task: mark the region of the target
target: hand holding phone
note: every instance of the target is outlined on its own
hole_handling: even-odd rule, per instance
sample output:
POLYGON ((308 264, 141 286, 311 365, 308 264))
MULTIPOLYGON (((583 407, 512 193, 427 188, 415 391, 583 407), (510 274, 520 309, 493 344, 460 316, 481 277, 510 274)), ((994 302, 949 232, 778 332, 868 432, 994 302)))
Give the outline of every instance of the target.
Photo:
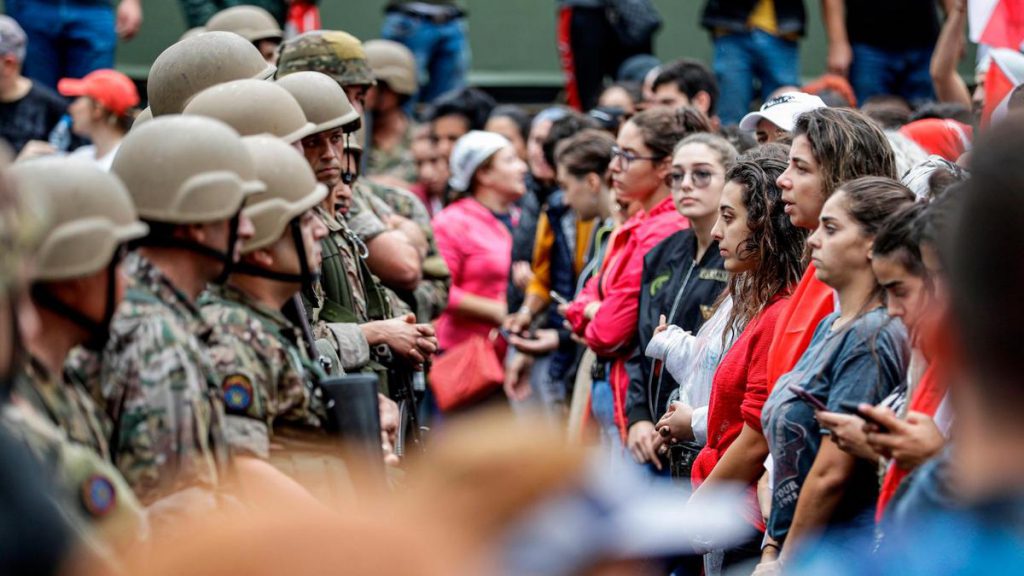
POLYGON ((549 297, 558 305, 563 306, 569 306, 569 301, 565 299, 562 295, 552 289, 549 293, 549 297))
POLYGON ((879 433, 890 433, 888 427, 881 423, 870 414, 866 412, 861 411, 859 407, 862 402, 852 402, 846 401, 841 403, 842 410, 857 416, 877 427, 879 433))

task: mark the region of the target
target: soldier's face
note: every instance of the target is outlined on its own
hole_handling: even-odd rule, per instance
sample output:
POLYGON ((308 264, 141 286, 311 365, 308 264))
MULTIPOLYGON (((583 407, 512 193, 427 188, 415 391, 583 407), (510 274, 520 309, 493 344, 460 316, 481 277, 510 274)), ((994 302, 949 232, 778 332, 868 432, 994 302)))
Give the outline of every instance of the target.
POLYGON ((344 140, 344 133, 340 127, 330 130, 314 134, 302 139, 302 149, 308 163, 315 173, 318 181, 326 185, 329 189, 333 189, 341 179, 341 152, 344 140))
MULTIPOLYGON (((299 217, 299 223, 305 256, 311 272, 319 272, 322 261, 321 246, 320 242, 328 233, 326 226, 311 208, 299 217)), ((300 274, 302 270, 292 232, 290 227, 285 230, 280 238, 267 248, 272 259, 268 267, 273 271, 291 274, 300 274)))
POLYGON ((359 114, 363 114, 366 107, 366 101, 367 93, 370 87, 369 85, 351 85, 347 86, 342 86, 350 102, 359 114))
POLYGON ((352 150, 347 150, 343 152, 341 164, 343 173, 349 174, 355 177, 348 182, 342 177, 332 190, 330 197, 333 197, 334 205, 334 210, 346 216, 350 210, 353 197, 353 192, 352 188, 358 175, 359 158, 352 150))

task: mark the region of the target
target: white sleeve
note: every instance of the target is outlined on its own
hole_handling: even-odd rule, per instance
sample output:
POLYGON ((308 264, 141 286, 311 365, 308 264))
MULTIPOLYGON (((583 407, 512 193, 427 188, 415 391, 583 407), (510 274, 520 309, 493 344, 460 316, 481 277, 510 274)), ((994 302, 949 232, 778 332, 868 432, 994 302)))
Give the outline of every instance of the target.
POLYGON ((708 410, 708 406, 694 408, 691 418, 691 426, 696 442, 703 446, 707 443, 708 410))

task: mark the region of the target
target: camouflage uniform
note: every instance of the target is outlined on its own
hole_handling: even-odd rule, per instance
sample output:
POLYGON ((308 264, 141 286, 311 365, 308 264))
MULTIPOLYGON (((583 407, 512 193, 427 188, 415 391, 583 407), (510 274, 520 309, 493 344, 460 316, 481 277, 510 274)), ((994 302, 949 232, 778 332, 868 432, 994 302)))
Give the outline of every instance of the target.
POLYGON ((32 454, 52 476, 61 509, 87 550, 102 557, 108 557, 111 552, 109 544, 133 542, 146 536, 147 522, 141 506, 122 476, 111 463, 102 458, 90 448, 69 439, 66 434, 15 393, 11 402, 0 408, 0 425, 27 447, 32 454), (107 537, 96 540, 96 534, 107 537))
POLYGON ((110 461, 108 442, 110 430, 109 420, 92 398, 82 387, 56 380, 48 372, 44 366, 33 358, 28 362, 15 382, 15 393, 32 407, 36 413, 46 416, 53 425, 61 429, 72 442, 89 448, 103 460, 110 461))
POLYGON ((224 479, 228 463, 228 447, 225 436, 223 407, 218 383, 211 381, 212 367, 203 352, 201 341, 208 337, 209 331, 196 308, 155 266, 138 253, 132 253, 124 262, 125 272, 133 281, 112 320, 110 340, 104 352, 102 390, 107 411, 115 422, 111 442, 113 460, 142 502, 148 505, 164 497, 192 486, 214 490, 224 479))
POLYGON ((358 39, 344 32, 328 30, 320 30, 305 33, 289 40, 282 45, 278 66, 277 77, 280 78, 292 73, 311 70, 321 72, 332 77, 343 86, 352 85, 374 85, 376 82, 362 46, 358 39))
POLYGON ((375 147, 371 148, 367 161, 366 169, 368 176, 389 176, 410 184, 415 183, 418 177, 414 158, 411 149, 413 132, 415 127, 411 122, 402 137, 391 150, 385 151, 375 147))
MULTIPOLYGON (((437 249, 430 217, 419 198, 407 190, 379 184, 369 181, 361 194, 367 198, 369 207, 382 220, 392 213, 407 218, 420 226, 428 241, 428 250, 423 265, 423 280, 412 294, 416 304, 416 314, 418 322, 427 323, 437 319, 447 306, 450 275, 447 265, 437 249)), ((357 188, 361 188, 362 183, 357 183, 357 188)))
POLYGON ((248 440, 232 441, 232 448, 246 447, 247 452, 262 458, 269 458, 269 438, 276 425, 320 429, 326 417, 315 383, 326 375, 318 364, 309 358, 301 332, 279 311, 261 304, 237 289, 226 286, 209 290, 200 300, 203 317, 215 329, 210 344, 209 353, 222 389, 228 421, 239 420, 252 424, 227 427, 230 435, 236 428, 250 433, 248 440))

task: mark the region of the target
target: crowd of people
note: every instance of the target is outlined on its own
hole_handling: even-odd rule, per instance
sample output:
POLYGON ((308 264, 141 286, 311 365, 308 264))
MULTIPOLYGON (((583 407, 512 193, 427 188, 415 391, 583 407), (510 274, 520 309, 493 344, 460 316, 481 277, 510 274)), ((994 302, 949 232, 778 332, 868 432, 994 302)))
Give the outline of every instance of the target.
MULTIPOLYGON (((1024 87, 1010 92, 999 115, 981 118, 963 81, 946 73, 963 16, 949 16, 923 81, 913 47, 940 36, 938 23, 896 47, 851 4, 845 31, 830 25, 829 66, 851 78, 834 75, 800 88, 784 62, 804 24, 796 3, 775 1, 768 30, 735 28, 735 6, 710 1, 704 23, 718 28, 713 68, 697 60, 633 61, 623 81, 605 86, 598 69, 566 95, 568 103, 535 109, 496 102, 486 91, 461 85, 425 88, 416 48, 384 37, 364 42, 341 30, 286 34, 279 16, 249 5, 218 11, 155 58, 147 79, 145 103, 132 80, 109 67, 58 80, 54 95, 21 72, 34 40, 10 17, 0 15, 0 133, 8 143, 0 168, 0 574, 308 574, 338 571, 387 573, 630 574, 920 574, 1013 573, 1024 558, 1024 468, 1020 342, 1024 205, 1024 87), (729 58, 756 59, 764 102, 731 84, 742 72, 729 58)), ((385 29, 394 32, 432 14, 437 39, 464 14, 449 3, 391 3, 385 29)), ((602 3, 563 2, 565 33, 588 30, 602 3)), ((449 77, 450 60, 429 73, 433 80, 449 77)), ((825 2, 829 24, 842 3, 825 2)))

